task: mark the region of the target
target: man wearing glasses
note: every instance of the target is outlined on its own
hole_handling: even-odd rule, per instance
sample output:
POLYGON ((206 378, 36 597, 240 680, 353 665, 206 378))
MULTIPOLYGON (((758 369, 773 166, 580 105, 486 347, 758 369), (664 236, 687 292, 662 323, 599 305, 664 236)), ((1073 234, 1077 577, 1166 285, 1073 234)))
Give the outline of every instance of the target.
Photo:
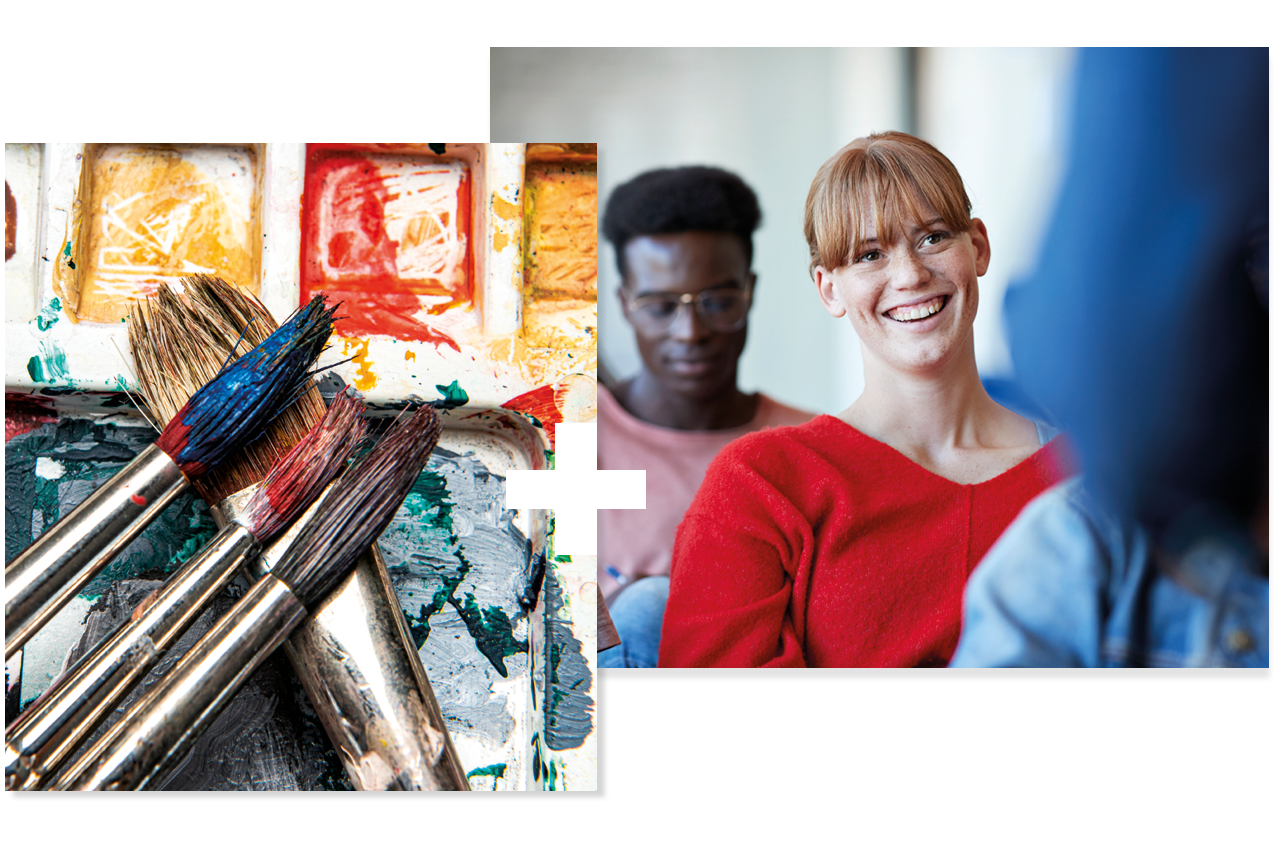
POLYGON ((647 509, 599 511, 598 579, 622 644, 599 654, 601 667, 655 667, 675 531, 716 453, 733 440, 756 429, 805 423, 813 415, 779 403, 759 393, 745 395, 737 386, 737 365, 746 341, 748 314, 757 278, 752 271, 752 234, 762 219, 755 194, 737 175, 712 167, 684 167, 648 171, 615 188, 606 206, 601 229, 614 248, 622 281, 619 295, 624 314, 634 330, 643 367, 633 379, 598 390, 598 468, 647 471, 647 509))

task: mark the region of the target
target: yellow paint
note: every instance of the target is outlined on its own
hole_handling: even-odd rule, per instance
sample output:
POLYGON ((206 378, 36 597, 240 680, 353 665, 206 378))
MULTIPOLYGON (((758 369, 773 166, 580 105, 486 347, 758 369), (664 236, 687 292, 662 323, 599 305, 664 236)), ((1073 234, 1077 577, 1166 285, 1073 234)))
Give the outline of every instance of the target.
MULTIPOLYGON (((134 299, 151 294, 163 279, 203 272, 219 276, 257 293, 257 245, 254 241, 255 174, 251 165, 246 172, 217 175, 195 164, 182 149, 104 147, 91 154, 85 227, 77 314, 87 321, 118 322, 134 299), (248 181, 248 185, 231 184, 232 180, 248 181)), ((241 149, 237 154, 226 152, 233 169, 245 157, 241 149)))
POLYGON ((371 362, 368 358, 369 339, 365 339, 342 337, 343 355, 352 356, 357 366, 355 379, 353 384, 357 389, 365 392, 372 389, 377 384, 377 377, 373 371, 371 362))
POLYGON ((520 207, 516 204, 507 201, 494 191, 492 204, 495 215, 503 219, 512 221, 518 219, 521 213, 520 207))
POLYGON ((416 361, 416 356, 414 352, 410 350, 405 350, 405 361, 416 361))
POLYGON ((596 255, 597 251, 597 177, 594 167, 574 167, 550 165, 532 165, 527 169, 528 218, 525 222, 528 242, 526 289, 530 300, 560 300, 595 301, 597 293, 596 255))
POLYGON ((495 251, 500 252, 506 248, 510 241, 509 236, 500 227, 495 230, 493 241, 495 251))

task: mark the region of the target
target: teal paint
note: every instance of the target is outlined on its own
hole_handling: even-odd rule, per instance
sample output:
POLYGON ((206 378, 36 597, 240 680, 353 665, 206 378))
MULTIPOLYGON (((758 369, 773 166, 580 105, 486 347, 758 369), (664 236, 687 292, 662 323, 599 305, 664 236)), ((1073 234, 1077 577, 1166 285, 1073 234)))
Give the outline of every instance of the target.
POLYGON ((467 404, 469 400, 468 395, 459 385, 458 381, 454 380, 452 383, 446 386, 442 385, 436 385, 436 388, 443 397, 442 401, 434 403, 440 409, 453 409, 467 404))
MULTIPOLYGON (((72 510, 155 440, 157 434, 148 427, 124 427, 78 419, 63 419, 13 437, 5 446, 5 563, 12 560, 48 527, 72 510), (53 481, 34 474, 39 457, 55 460, 64 469, 61 477, 53 481)), ((161 513, 113 562, 81 591, 81 597, 97 597, 113 583, 128 578, 156 579, 167 575, 217 532, 204 501, 193 495, 183 494, 161 513)))
POLYGON ((69 373, 65 353, 56 343, 40 342, 40 355, 29 358, 27 365, 27 371, 33 382, 42 383, 51 383, 58 380, 69 380, 69 373))
POLYGON ((513 624, 504 611, 498 607, 487 607, 480 609, 473 594, 467 594, 464 604, 449 596, 448 602, 458 611, 478 648, 489 660, 502 677, 508 677, 508 671, 504 664, 504 659, 517 653, 528 651, 528 641, 518 641, 514 636, 513 624))
POLYGON ((54 297, 41 311, 36 318, 38 328, 42 331, 46 331, 59 321, 58 313, 62 311, 60 300, 54 297))
POLYGON ((484 777, 491 777, 495 780, 504 778, 507 768, 507 763, 499 763, 477 768, 466 775, 468 779, 484 777))

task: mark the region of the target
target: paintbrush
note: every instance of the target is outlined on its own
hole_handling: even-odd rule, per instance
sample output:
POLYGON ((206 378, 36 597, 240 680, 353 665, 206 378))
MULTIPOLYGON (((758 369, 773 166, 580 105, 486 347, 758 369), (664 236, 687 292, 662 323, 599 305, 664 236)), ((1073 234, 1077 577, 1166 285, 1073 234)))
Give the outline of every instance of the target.
MULTIPOLYGON (((381 553, 374 543, 333 593, 311 614, 283 648, 356 789, 372 790, 391 786, 430 790, 468 790, 468 781, 406 624, 381 553)), ((149 333, 130 336, 143 390, 150 406, 176 409, 216 367, 222 348, 231 345, 250 317, 269 325, 270 315, 247 294, 219 279, 196 275, 183 280, 182 292, 163 289, 147 315, 160 335, 195 331, 196 340, 182 344, 190 353, 164 355, 176 343, 155 347, 149 333)), ((219 526, 234 520, 262 473, 247 455, 243 462, 230 462, 223 471, 232 476, 203 493, 219 526)), ((315 401, 304 406, 300 400, 288 413, 298 412, 305 427, 314 422, 307 414, 322 413, 323 405, 314 389, 315 401)), ((247 567, 250 573, 258 570, 270 556, 269 551, 247 567)), ((260 442, 268 443, 275 438, 276 424, 260 442)), ((129 322, 131 328, 142 320, 137 316, 129 322)))
POLYGON ((223 366, 220 373, 191 396, 165 426, 157 440, 102 487, 44 533, 5 569, 5 647, 7 660, 179 494, 260 434, 265 424, 295 397, 310 380, 307 370, 320 353, 332 331, 332 313, 320 297, 298 311, 286 324, 238 360, 223 366))
POLYGON ((265 478, 254 490, 239 520, 232 522, 185 564, 133 614, 133 619, 98 644, 6 729, 5 764, 6 789, 35 789, 106 719, 230 581, 245 561, 256 558, 264 544, 272 540, 299 514, 309 506, 342 467, 366 431, 362 402, 351 391, 339 394, 322 420, 290 451, 273 465, 265 478))
POLYGON ((284 540, 288 545, 273 568, 259 579, 214 627, 120 720, 51 783, 50 790, 140 789, 160 785, 257 666, 268 656, 345 575, 357 559, 389 523, 427 461, 442 428, 435 410, 425 406, 399 416, 393 427, 365 456, 345 472, 309 510, 299 528, 284 540))

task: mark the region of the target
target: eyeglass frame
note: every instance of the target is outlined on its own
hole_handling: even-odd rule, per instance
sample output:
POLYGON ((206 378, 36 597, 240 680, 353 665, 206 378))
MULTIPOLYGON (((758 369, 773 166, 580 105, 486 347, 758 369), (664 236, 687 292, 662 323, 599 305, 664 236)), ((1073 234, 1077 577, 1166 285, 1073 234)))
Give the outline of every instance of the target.
MULTIPOLYGON (((639 300, 646 298, 664 297, 668 300, 676 298, 678 308, 665 329, 657 333, 639 332, 649 336, 666 336, 671 332, 683 311, 685 306, 690 304, 694 313, 705 327, 715 333, 732 333, 741 329, 746 324, 752 304, 752 284, 747 288, 723 288, 703 290, 697 294, 687 293, 678 294, 670 293, 646 293, 630 298, 631 292, 623 285, 619 290, 628 312, 634 313, 640 305, 639 300), (702 297, 727 291, 740 292, 744 305, 744 311, 739 323, 730 329, 718 330, 709 325, 704 314, 701 310, 700 302, 702 297)), ((640 330, 636 324, 635 331, 640 330)))

